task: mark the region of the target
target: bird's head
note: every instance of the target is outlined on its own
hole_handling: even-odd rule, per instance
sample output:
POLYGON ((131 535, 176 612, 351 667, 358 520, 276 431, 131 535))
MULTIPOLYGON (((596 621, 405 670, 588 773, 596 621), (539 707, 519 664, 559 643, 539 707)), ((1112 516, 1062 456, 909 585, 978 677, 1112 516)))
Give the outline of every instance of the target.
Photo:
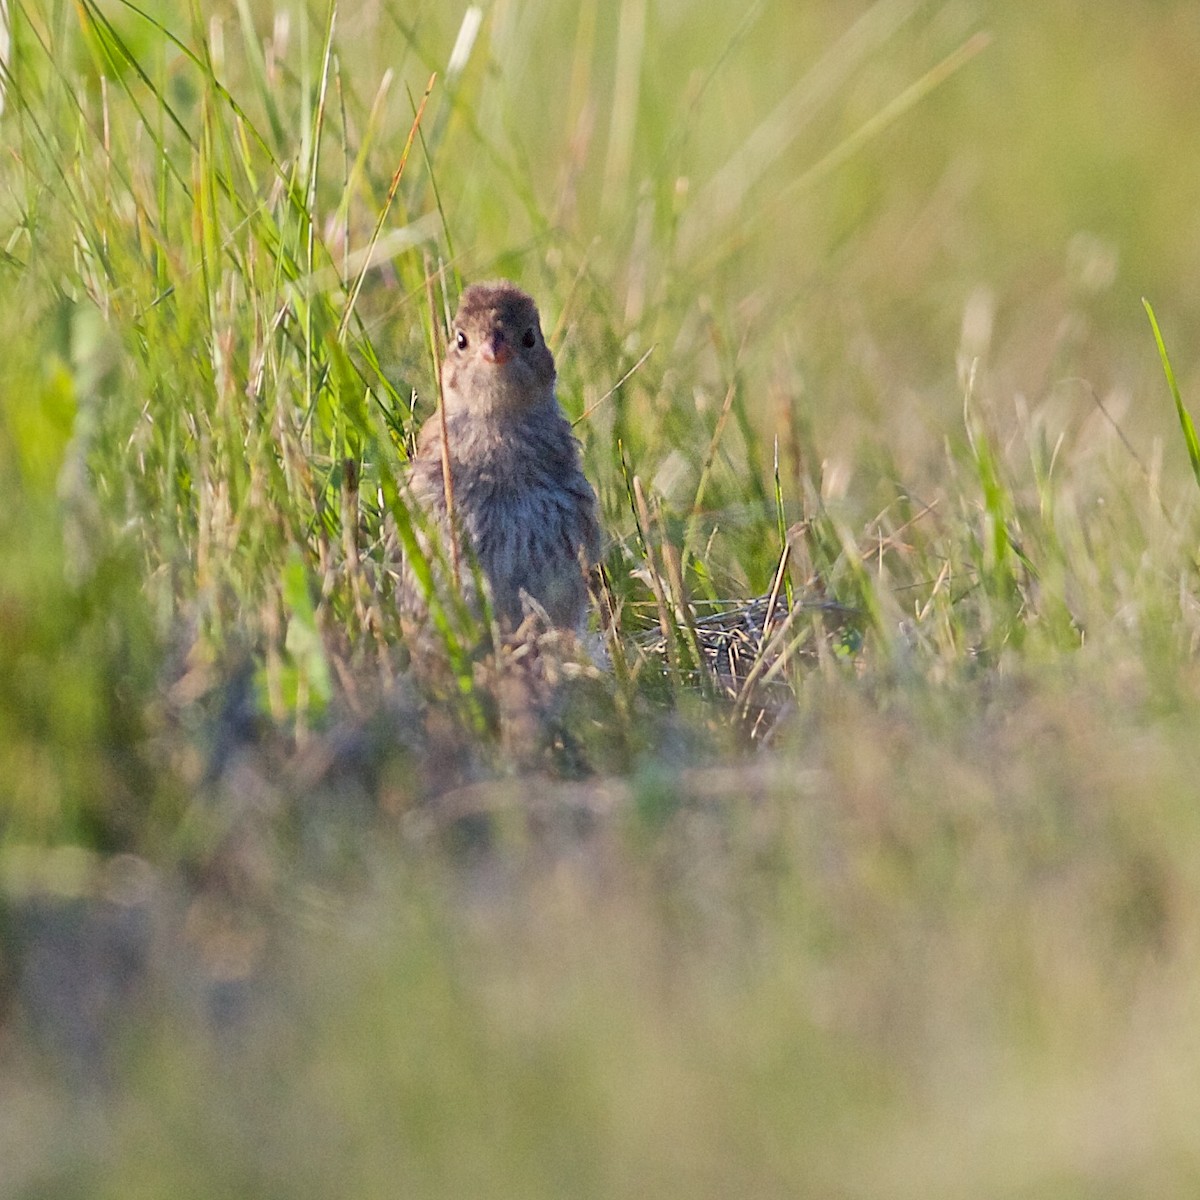
POLYGON ((553 391, 556 375, 553 357, 543 338, 537 307, 529 296, 508 282, 472 285, 463 293, 453 326, 442 374, 443 393, 448 407, 473 411, 496 413, 521 410, 545 400, 553 391))

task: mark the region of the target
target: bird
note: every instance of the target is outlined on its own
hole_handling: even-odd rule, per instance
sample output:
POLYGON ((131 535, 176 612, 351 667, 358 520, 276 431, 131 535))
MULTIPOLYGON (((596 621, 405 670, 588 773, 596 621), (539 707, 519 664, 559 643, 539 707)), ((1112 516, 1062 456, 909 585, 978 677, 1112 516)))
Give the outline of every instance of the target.
MULTIPOLYGON (((502 280, 468 286, 460 298, 441 371, 442 414, 430 417, 420 429, 407 474, 407 496, 423 515, 427 537, 457 538, 463 594, 478 613, 471 563, 477 564, 494 615, 502 631, 513 633, 531 619, 540 626, 583 634, 589 609, 588 574, 600 559, 601 537, 595 492, 583 473, 578 442, 556 396, 556 364, 544 336, 534 299, 511 282, 502 280), (443 471, 444 462, 449 463, 451 520, 443 471)), ((411 568, 400 577, 401 612, 426 614, 429 600, 411 568)), ((428 557, 443 566, 455 558, 450 552, 428 557)))

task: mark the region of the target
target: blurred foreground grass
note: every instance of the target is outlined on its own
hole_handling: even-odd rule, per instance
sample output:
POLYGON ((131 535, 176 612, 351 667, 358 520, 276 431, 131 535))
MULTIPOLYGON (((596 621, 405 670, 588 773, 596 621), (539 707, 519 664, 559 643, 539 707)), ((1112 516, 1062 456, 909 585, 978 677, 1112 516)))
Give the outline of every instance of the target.
POLYGON ((1193 1196, 1200 1181, 1196 1091, 1200 893, 1195 765, 1199 711, 1196 490, 1139 296, 1153 299, 1185 398, 1200 394, 1189 331, 1200 317, 1195 124, 1200 23, 1192 4, 1144 2, 1101 14, 967 2, 718 6, 702 3, 454 6, 58 3, 14 1, 0 130, 0 555, 0 1195, 1193 1196), (445 676, 412 677, 382 570, 383 532, 414 425, 432 409, 432 325, 463 279, 509 274, 538 297, 611 539, 606 555, 627 672, 563 666, 547 709, 512 712, 513 666, 448 630, 445 676), (704 616, 774 588, 839 607, 793 618, 737 705, 703 664, 704 616))

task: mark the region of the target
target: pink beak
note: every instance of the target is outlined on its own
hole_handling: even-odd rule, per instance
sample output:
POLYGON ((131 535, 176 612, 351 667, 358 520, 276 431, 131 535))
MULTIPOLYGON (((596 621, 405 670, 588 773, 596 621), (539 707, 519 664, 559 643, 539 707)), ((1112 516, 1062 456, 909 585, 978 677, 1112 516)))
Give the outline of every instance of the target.
POLYGON ((500 365, 507 363, 513 357, 513 350, 504 338, 502 333, 496 332, 484 344, 481 350, 481 355, 484 361, 500 365))

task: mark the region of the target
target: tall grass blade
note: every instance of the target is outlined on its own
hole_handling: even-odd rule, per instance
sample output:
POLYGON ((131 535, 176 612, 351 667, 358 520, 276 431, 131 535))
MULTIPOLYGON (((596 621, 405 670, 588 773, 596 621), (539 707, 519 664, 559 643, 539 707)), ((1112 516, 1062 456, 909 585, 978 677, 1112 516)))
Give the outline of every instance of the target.
POLYGON ((1193 474, 1198 486, 1200 486, 1200 442, 1192 419, 1184 404, 1155 314, 1149 300, 1143 297, 1142 302, 1150 322, 1166 378, 1173 398, 1183 434, 1193 474))
POLYGON ((904 89, 828 153, 815 163, 780 193, 780 197, 789 196, 811 186, 828 175, 865 145, 878 136, 986 49, 991 41, 991 34, 980 30, 922 76, 904 89))
POLYGON ((275 147, 282 149, 287 145, 287 138, 274 93, 267 76, 266 62, 255 27, 254 18, 247 0, 235 0, 242 32, 247 64, 259 99, 266 114, 275 147))
POLYGON ((3 115, 10 65, 11 43, 11 21, 8 0, 0 0, 0 115, 3 115))
POLYGON ((354 311, 356 302, 372 260, 370 252, 378 241, 395 197, 427 105, 437 78, 436 72, 430 76, 412 124, 397 167, 393 175, 384 204, 381 209, 367 247, 368 252, 363 261, 348 295, 338 330, 339 341, 344 338, 354 311))
MULTIPOLYGON (((780 563, 779 572, 782 576, 788 611, 793 608, 795 601, 790 571, 786 570, 786 561, 789 556, 789 549, 786 518, 780 469, 779 440, 775 437, 773 449, 774 499, 775 503, 776 530, 780 541, 780 563)), ((773 604, 768 610, 768 622, 772 615, 773 604)), ((773 590, 777 592, 778 580, 773 590)))
POLYGON ((705 185, 684 227, 681 242, 685 257, 712 244, 739 214, 745 197, 771 166, 781 158, 822 107, 827 104, 869 54, 876 50, 919 10, 919 0, 876 0, 792 87, 771 112, 757 127, 749 131, 730 157, 705 185))

